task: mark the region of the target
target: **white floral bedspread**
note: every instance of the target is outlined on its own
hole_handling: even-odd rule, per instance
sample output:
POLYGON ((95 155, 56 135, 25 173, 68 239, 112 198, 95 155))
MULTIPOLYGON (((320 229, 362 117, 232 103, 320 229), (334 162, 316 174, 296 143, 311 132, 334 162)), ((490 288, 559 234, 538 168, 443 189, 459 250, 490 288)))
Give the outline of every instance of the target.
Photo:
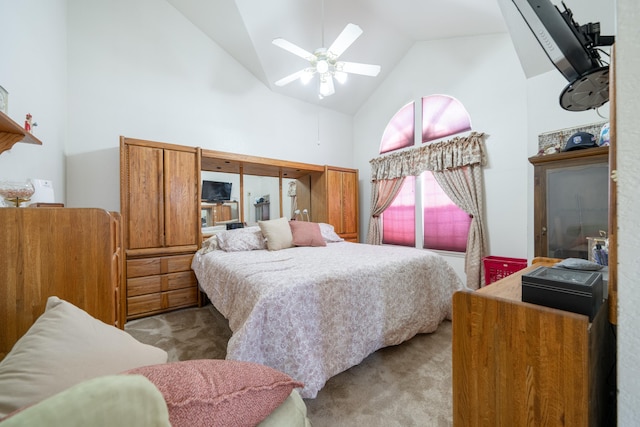
POLYGON ((426 250, 392 246, 379 246, 342 242, 329 244, 325 247, 299 247, 275 251, 259 250, 240 252, 213 251, 205 254, 197 253, 192 265, 201 286, 217 309, 228 319, 233 334, 228 344, 227 359, 256 362, 282 371, 306 385, 300 395, 313 399, 329 378, 361 362, 366 356, 383 347, 398 344, 420 333, 432 333, 445 318, 450 318, 452 293, 465 287, 442 256, 426 250))

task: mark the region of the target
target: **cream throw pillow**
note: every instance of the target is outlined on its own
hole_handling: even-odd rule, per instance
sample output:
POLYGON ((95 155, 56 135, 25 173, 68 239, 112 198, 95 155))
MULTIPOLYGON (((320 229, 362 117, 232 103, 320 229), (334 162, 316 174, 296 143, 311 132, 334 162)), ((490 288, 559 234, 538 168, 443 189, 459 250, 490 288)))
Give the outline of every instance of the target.
POLYGON ((267 246, 268 250, 273 251, 293 247, 293 236, 289 225, 289 221, 283 217, 278 219, 263 221, 258 221, 258 224, 263 234, 267 241, 267 246))
POLYGON ((71 304, 56 297, 49 297, 45 311, 37 320, 0 363, 0 418, 18 409, 38 402, 85 380, 105 375, 114 374, 141 366, 166 363, 168 355, 164 350, 141 343, 124 331, 95 319, 86 312, 71 304))

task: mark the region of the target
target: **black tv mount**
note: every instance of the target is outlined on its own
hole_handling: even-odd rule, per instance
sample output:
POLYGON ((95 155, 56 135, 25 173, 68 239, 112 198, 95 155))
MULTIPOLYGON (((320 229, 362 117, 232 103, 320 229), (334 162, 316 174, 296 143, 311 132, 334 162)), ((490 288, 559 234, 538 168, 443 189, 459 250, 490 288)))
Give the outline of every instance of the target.
POLYGON ((562 2, 564 10, 561 14, 566 23, 570 26, 593 60, 595 67, 589 70, 567 85, 560 95, 560 104, 563 109, 570 111, 583 111, 601 106, 609 100, 609 65, 603 65, 597 47, 602 46, 612 46, 615 40, 615 36, 601 36, 600 31, 600 22, 579 25, 573 18, 573 12, 562 2))

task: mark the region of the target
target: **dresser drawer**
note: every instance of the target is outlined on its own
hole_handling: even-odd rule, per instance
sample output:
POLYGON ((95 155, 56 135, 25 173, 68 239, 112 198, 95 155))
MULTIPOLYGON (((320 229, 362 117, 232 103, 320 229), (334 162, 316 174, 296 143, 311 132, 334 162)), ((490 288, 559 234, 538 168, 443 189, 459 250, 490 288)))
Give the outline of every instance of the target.
POLYGON ((196 287, 191 288, 169 291, 163 294, 166 299, 166 304, 168 309, 194 305, 198 302, 198 291, 196 287))
POLYGON ((127 298, 127 315, 129 318, 138 317, 162 310, 162 293, 155 293, 153 294, 144 295, 127 298))
POLYGON ((186 272, 173 273, 151 276, 131 278, 127 280, 127 296, 129 297, 165 291, 187 288, 197 286, 197 280, 193 271, 184 271, 186 272))
POLYGON ((146 316, 177 308, 192 306, 198 304, 198 291, 195 286, 190 288, 181 289, 164 292, 159 292, 150 294, 135 296, 127 298, 127 313, 129 318, 133 318, 146 316))
POLYGON ((178 255, 162 257, 131 259, 127 259, 127 278, 131 278, 164 274, 191 270, 191 263, 193 254, 188 254, 186 255, 178 255))

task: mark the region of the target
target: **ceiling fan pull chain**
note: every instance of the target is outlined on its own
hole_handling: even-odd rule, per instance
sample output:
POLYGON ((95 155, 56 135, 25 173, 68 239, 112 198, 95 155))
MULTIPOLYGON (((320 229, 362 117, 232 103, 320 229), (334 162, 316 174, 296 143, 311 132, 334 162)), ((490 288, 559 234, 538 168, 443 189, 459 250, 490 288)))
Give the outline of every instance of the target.
POLYGON ((325 36, 324 34, 325 30, 324 25, 325 17, 324 4, 324 0, 322 0, 321 3, 321 46, 325 48, 325 36))

